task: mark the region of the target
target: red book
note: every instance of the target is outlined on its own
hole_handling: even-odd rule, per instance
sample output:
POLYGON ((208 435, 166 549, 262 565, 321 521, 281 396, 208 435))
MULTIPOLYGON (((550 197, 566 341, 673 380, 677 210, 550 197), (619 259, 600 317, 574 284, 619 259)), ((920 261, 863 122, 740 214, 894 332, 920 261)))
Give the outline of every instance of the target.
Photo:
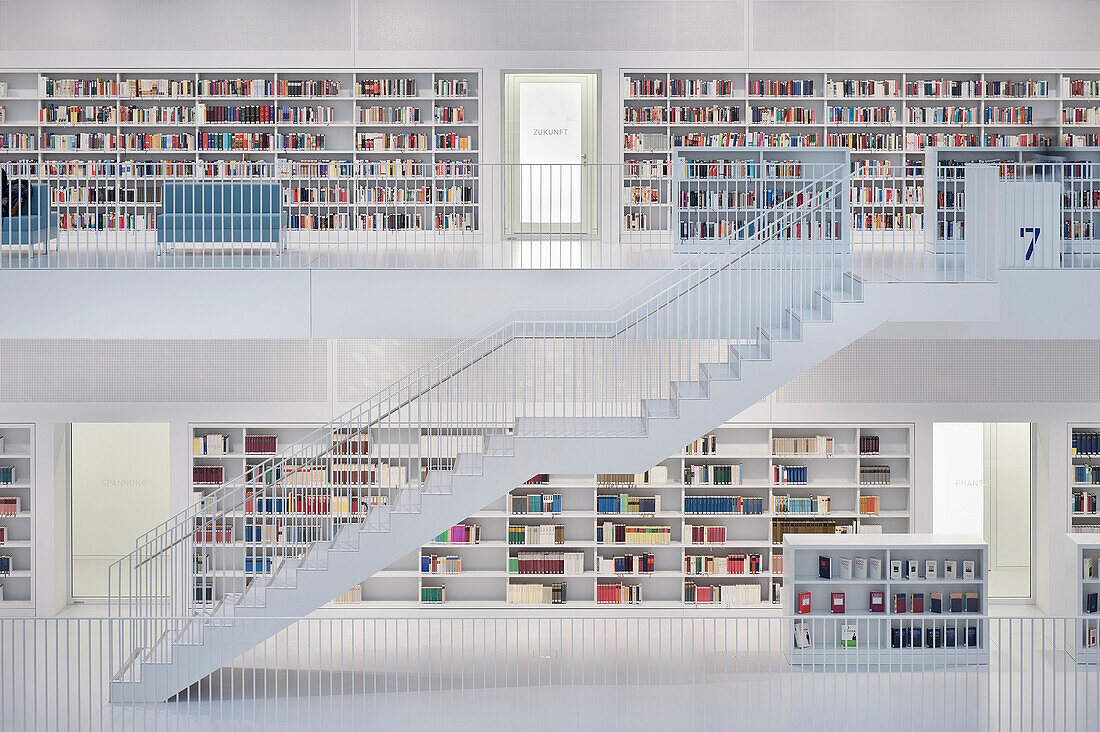
POLYGON ((831 595, 831 612, 834 614, 843 614, 845 611, 845 597, 843 592, 833 592, 831 595))
POLYGON ((906 612, 906 595, 903 593, 897 593, 894 595, 895 609, 894 613, 902 614, 906 612))
POLYGON ((803 592, 798 594, 797 610, 799 614, 806 614, 810 613, 811 607, 811 592, 803 592))
POLYGON ((911 595, 910 606, 911 613, 923 613, 924 611, 923 607, 924 597, 923 593, 915 593, 911 595))
POLYGON ((884 593, 881 591, 871 591, 869 594, 869 612, 876 613, 881 613, 885 612, 884 599, 884 593))

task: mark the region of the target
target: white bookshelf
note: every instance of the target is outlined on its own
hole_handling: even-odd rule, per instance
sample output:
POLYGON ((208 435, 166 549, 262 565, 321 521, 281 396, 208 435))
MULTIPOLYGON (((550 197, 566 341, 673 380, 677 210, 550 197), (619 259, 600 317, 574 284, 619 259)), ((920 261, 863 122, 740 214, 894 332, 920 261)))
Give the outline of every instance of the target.
POLYGON ((1090 596, 1100 593, 1100 534, 1093 535, 1069 533, 1067 559, 1076 579, 1069 583, 1070 606, 1066 612, 1072 616, 1082 616, 1081 620, 1075 622, 1074 639, 1066 645, 1070 654, 1078 663, 1096 664, 1100 661, 1100 615, 1091 609, 1090 596))
MULTIPOLYGON (((925 149, 949 145, 1012 147, 1045 143, 1079 148, 1100 145, 1100 97, 1091 93, 1100 75, 1093 71, 970 70, 957 72, 906 70, 887 72, 852 71, 640 70, 622 70, 623 162, 666 165, 677 136, 706 136, 680 141, 682 145, 802 147, 850 147, 853 170, 865 170, 854 190, 853 232, 920 232, 925 229, 925 149), (812 81, 812 93, 754 94, 753 82, 812 81), (737 111, 737 118, 719 122, 687 119, 673 110, 685 107, 700 110, 716 106, 737 111), (671 86, 677 81, 722 81, 721 94, 673 95, 671 86), (804 109, 812 118, 799 117, 799 121, 754 122, 753 109, 804 109), (927 94, 923 81, 947 81, 942 94, 927 94), (631 82, 660 83, 644 94, 631 87, 631 82), (1090 84, 1081 95, 1073 82, 1081 80, 1090 84), (1011 89, 997 85, 1007 82, 1017 84, 1011 89)), ((667 175, 647 181, 624 178, 624 228, 666 230, 671 223, 671 181, 667 175), (629 226, 630 217, 646 213, 646 225, 629 226)))
MULTIPOLYGON (((479 70, 179 71, 136 72, 100 71, 0 72, 0 83, 7 83, 8 95, 0 98, 4 113, 0 136, 28 135, 29 149, 0 145, 0 163, 24 163, 23 176, 43 175, 51 180, 53 207, 65 228, 154 229, 160 189, 151 179, 180 176, 236 177, 273 167, 283 181, 290 231, 365 227, 361 217, 375 214, 419 216, 418 230, 479 228, 480 76, 479 70), (338 166, 396 161, 408 162, 411 174, 381 177, 362 187, 373 189, 398 187, 427 192, 424 203, 394 202, 377 203, 350 184, 338 166), (128 80, 163 79, 179 85, 172 94, 128 95, 128 80), (269 116, 241 121, 210 121, 216 108, 270 108, 269 116), (47 85, 51 80, 95 80, 97 93, 76 96, 47 85), (362 84, 376 80, 411 80, 396 93, 364 94, 362 84), (239 79, 256 83, 236 94, 214 94, 203 85, 239 79), (290 85, 302 80, 333 83, 323 94, 298 95, 290 85), (86 109, 73 121, 58 121, 50 110, 86 109), (245 135, 225 147, 203 135, 245 135), (363 139, 375 134, 392 136, 370 150, 363 139), (334 163, 332 174, 319 179, 316 162, 334 163), (412 135, 420 144, 410 147, 403 136, 412 135), (139 135, 162 136, 140 139, 144 149, 135 149, 139 135), (448 164, 466 165, 457 172, 447 170, 448 164), (50 146, 53 139, 65 142, 62 146, 50 146), (131 172, 138 163, 145 174, 131 172)), ((375 230, 397 230, 396 225, 375 230)))
MULTIPOLYGON (((780 533, 785 527, 842 526, 854 532, 874 526, 887 533, 908 533, 911 524, 912 426, 907 424, 855 425, 795 425, 727 424, 714 431, 716 453, 672 455, 646 474, 611 485, 601 483, 596 475, 550 474, 545 483, 520 485, 460 523, 480 526, 479 543, 428 543, 360 584, 358 597, 370 606, 479 607, 554 608, 560 605, 507 604, 507 586, 518 583, 567 584, 567 608, 778 609, 783 578, 772 562, 781 550, 780 533), (565 576, 509 573, 509 559, 522 551, 582 553, 584 573, 565 576), (745 555, 760 554, 760 571, 735 574, 690 574, 685 571, 685 557, 745 555), (711 495, 756 497, 763 502, 760 514, 689 512, 684 498, 711 495), (668 544, 597 543, 600 526, 609 523, 635 527, 669 527, 668 544), (751 586, 758 600, 750 603, 686 603, 684 586, 688 581, 704 587, 751 586), (815 436, 833 437, 833 454, 793 457, 772 454, 772 437, 815 436), (685 466, 742 464, 743 483, 724 485, 684 484, 685 466), (770 509, 775 495, 809 496, 828 495, 833 499, 830 512, 814 514, 776 513, 770 509), (660 510, 644 513, 600 513, 598 495, 624 495, 631 497, 660 497, 660 510), (509 544, 510 526, 564 525, 564 543, 509 544), (512 513, 512 497, 530 494, 561 494, 560 512, 512 513), (620 573, 600 571, 600 559, 652 553, 654 572, 620 573), (641 604, 597 604, 597 584, 641 585, 641 604), (771 485, 772 466, 807 462, 810 477, 807 485, 771 485), (422 556, 459 557, 462 572, 436 575, 420 571, 422 556), (890 466, 888 485, 859 485, 860 465, 890 466), (723 543, 691 543, 691 525, 723 527, 727 538, 723 543), (423 588, 446 585, 446 603, 419 603, 423 588), (878 495, 881 505, 878 515, 860 513, 860 496, 878 495), (879 455, 860 455, 860 436, 879 436, 879 455), (668 481, 656 482, 658 472, 667 472, 668 481)), ((280 449, 312 431, 317 425, 192 424, 192 437, 222 433, 230 439, 226 455, 192 455, 192 466, 223 465, 226 480, 233 478, 268 455, 244 453, 244 439, 250 435, 276 435, 280 449)), ((377 441, 371 455, 402 455, 425 466, 438 459, 436 437, 414 449, 407 434, 399 440, 377 441)), ((241 512, 226 519, 233 524, 233 542, 220 548, 240 550, 246 517, 241 512)), ((225 592, 224 581, 214 575, 215 600, 225 592)), ((354 587, 338 604, 348 605, 356 594, 354 587)), ((215 487, 197 484, 196 498, 215 487)), ((199 551, 219 551, 219 545, 205 544, 199 551)))
POLYGON ((1070 533, 1080 532, 1084 537, 1100 540, 1100 440, 1090 441, 1087 435, 1094 434, 1100 436, 1100 425, 1076 424, 1070 426, 1070 435, 1068 465, 1067 517, 1070 533), (1078 478, 1091 478, 1088 480, 1078 480, 1078 478))
POLYGON ((10 573, 0 574, 0 583, 3 587, 3 597, 0 603, 0 614, 9 611, 24 613, 34 608, 34 554, 35 468, 34 461, 35 445, 33 425, 1 424, 0 433, 3 443, 0 447, 0 467, 14 469, 13 482, 0 482, 0 498, 16 497, 19 502, 18 511, 12 515, 6 510, 0 514, 0 527, 5 535, 0 544, 0 556, 11 557, 10 573))
POLYGON ((793 616, 783 645, 791 665, 897 663, 958 665, 988 663, 988 545, 977 536, 910 534, 898 536, 844 535, 788 535, 784 541, 784 616, 793 616), (880 576, 845 576, 840 559, 880 561, 880 576), (842 644, 844 628, 855 628, 855 647, 842 644), (843 593, 844 613, 833 613, 833 593, 843 593), (882 593, 883 611, 871 611, 871 593, 882 593), (832 576, 822 579, 820 567, 822 557, 829 557, 832 576), (922 596, 923 612, 913 612, 912 600, 914 593, 922 596), (941 613, 933 612, 932 594, 942 595, 941 613), (809 594, 809 612, 800 612, 800 595, 809 594), (945 577, 947 561, 956 562, 955 578, 945 577), (809 643, 797 640, 801 627, 809 630, 809 643), (904 569, 899 577, 894 575, 891 564, 899 561, 904 569), (929 576, 925 566, 928 561, 936 562, 935 575, 929 576), (905 571, 910 561, 917 562, 916 575, 905 571), (897 597, 904 594, 904 612, 898 612, 897 597), (964 562, 973 562, 973 576, 966 574, 964 562), (975 597, 968 605, 967 594, 975 597), (917 636, 921 645, 913 645, 917 636))

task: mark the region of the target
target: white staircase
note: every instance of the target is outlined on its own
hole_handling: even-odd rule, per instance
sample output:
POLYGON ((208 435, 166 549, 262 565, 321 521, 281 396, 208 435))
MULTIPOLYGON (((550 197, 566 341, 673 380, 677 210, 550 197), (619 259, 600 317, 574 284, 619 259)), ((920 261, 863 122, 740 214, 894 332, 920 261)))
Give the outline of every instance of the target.
POLYGON ((160 701, 171 697, 472 514, 537 473, 642 472, 886 321, 889 307, 865 302, 864 284, 849 272, 846 255, 821 255, 813 240, 795 242, 775 236, 793 221, 812 220, 839 209, 845 172, 807 184, 806 204, 762 213, 758 238, 732 243, 731 253, 676 270, 611 313, 517 313, 443 354, 306 440, 283 451, 260 470, 229 482, 205 502, 143 536, 136 551, 111 568, 112 606, 126 629, 112 644, 117 672, 110 690, 114 701, 160 701), (279 519, 285 527, 279 537, 222 552, 221 566, 192 568, 192 557, 223 521, 242 512, 256 521, 279 519), (458 436, 452 462, 425 470, 420 455, 382 454, 378 445, 386 435, 411 434, 429 442, 444 433, 458 436), (223 595, 211 604, 192 587, 195 574, 230 578, 223 595), (248 575, 240 568, 245 555, 271 561, 271 567, 248 575), (567 346, 566 356, 550 364, 539 356, 567 346))

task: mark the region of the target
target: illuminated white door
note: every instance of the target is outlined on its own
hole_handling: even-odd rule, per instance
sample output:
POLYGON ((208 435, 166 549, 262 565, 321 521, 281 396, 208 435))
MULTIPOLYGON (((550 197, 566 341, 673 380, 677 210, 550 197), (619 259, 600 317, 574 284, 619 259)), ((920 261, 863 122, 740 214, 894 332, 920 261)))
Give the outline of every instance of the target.
POLYGON ((596 76, 592 74, 507 74, 505 81, 505 150, 504 193, 507 203, 507 230, 511 235, 595 234, 594 212, 598 177, 587 163, 596 161, 596 76))

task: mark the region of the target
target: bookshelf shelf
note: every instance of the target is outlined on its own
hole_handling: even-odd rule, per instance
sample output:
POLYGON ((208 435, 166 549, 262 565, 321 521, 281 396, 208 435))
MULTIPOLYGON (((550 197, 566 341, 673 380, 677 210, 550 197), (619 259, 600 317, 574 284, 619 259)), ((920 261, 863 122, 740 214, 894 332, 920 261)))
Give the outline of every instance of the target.
POLYGON ((34 450, 35 440, 34 426, 22 424, 0 424, 0 505, 0 523, 5 539, 0 544, 0 555, 10 556, 10 571, 0 575, 0 615, 10 611, 23 612, 34 607, 35 540, 34 511, 36 505, 35 454, 34 450))

